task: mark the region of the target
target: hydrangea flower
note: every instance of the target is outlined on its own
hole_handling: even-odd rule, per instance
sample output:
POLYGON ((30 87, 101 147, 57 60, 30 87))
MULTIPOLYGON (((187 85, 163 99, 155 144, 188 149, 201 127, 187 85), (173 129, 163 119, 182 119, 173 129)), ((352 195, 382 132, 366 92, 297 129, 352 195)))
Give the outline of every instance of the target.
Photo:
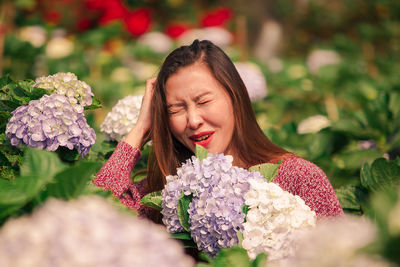
POLYGON ((274 183, 269 183, 264 179, 249 179, 250 189, 245 195, 245 203, 249 208, 244 226, 242 247, 246 249, 250 258, 254 259, 258 254, 263 252, 267 254, 269 261, 285 258, 294 254, 295 248, 295 238, 299 232, 309 228, 315 226, 316 218, 315 212, 310 209, 299 196, 296 196, 284 190, 274 183))
POLYGON ((243 197, 244 193, 250 188, 247 179, 254 177, 262 178, 261 174, 257 172, 249 172, 241 168, 232 165, 233 157, 221 154, 208 154, 206 159, 200 161, 196 156, 188 160, 177 170, 177 176, 167 176, 167 184, 162 192, 163 200, 163 221, 169 232, 173 233, 185 231, 180 224, 177 212, 177 204, 182 192, 186 195, 192 195, 193 197, 188 210, 191 236, 200 250, 212 256, 216 255, 218 251, 222 248, 230 247, 238 243, 237 232, 243 229, 242 225, 244 221, 245 215, 242 210, 245 201, 243 197))
POLYGON ((157 53, 167 53, 172 49, 173 45, 173 40, 167 35, 161 32, 153 31, 154 32, 149 32, 142 35, 137 39, 137 43, 143 46, 147 46, 148 47, 153 51, 157 53))
POLYGON ((102 267, 112 266, 117 267, 146 266, 177 267, 195 266, 193 259, 185 254, 183 248, 177 241, 170 238, 164 228, 149 221, 118 212, 115 208, 100 197, 94 196, 88 196, 77 200, 66 202, 54 199, 50 200, 32 215, 10 220, 0 229, 0 266, 15 267, 19 266, 34 267, 51 266, 102 267))
POLYGON ((337 64, 341 62, 341 59, 338 53, 332 50, 326 50, 318 49, 320 50, 315 50, 310 53, 307 58, 307 66, 311 74, 317 74, 322 67, 329 65, 333 65, 337 64))
POLYGON ((293 237, 297 230, 306 228, 315 224, 316 216, 300 197, 292 195, 273 183, 269 183, 259 172, 246 170, 232 165, 233 158, 228 155, 209 153, 205 159, 201 160, 193 156, 177 169, 177 175, 167 177, 167 182, 162 192, 162 209, 163 221, 169 232, 174 233, 184 232, 185 228, 181 225, 178 215, 178 205, 181 195, 192 196, 188 211, 191 237, 197 245, 198 249, 214 257, 221 248, 227 248, 238 244, 237 232, 242 232, 244 237, 242 245, 248 252, 249 256, 253 259, 259 253, 264 252, 268 253, 271 259, 284 257, 290 255, 288 251, 293 253, 292 242, 293 237), (249 206, 247 216, 243 211, 243 206, 249 206))
POLYGON ((278 267, 325 267, 332 266, 355 267, 362 267, 367 266, 380 267, 393 266, 377 256, 365 253, 359 250, 373 242, 376 237, 376 227, 370 221, 363 217, 346 216, 346 217, 322 221, 312 230, 304 232, 295 239, 298 244, 296 251, 293 257, 287 259, 282 261, 278 261, 268 266, 278 267))
POLYGON ((305 119, 300 122, 297 128, 297 133, 300 134, 316 133, 325 128, 331 126, 331 123, 329 119, 325 116, 321 115, 315 115, 309 117, 305 119))
POLYGON ((88 153, 90 148, 95 142, 96 138, 95 131, 88 125, 83 113, 77 111, 71 104, 66 96, 58 94, 45 95, 38 100, 31 100, 28 105, 20 106, 12 112, 12 116, 6 126, 6 138, 10 140, 11 144, 15 146, 22 144, 40 149, 45 149, 49 151, 54 151, 60 146, 67 147, 71 150, 75 147, 83 157, 88 153))
POLYGON ((266 80, 263 74, 260 69, 256 64, 247 62, 236 62, 235 65, 236 68, 246 87, 251 101, 255 101, 263 99, 267 94, 267 87, 266 80))
POLYGON ((233 34, 223 27, 213 26, 214 27, 197 28, 188 30, 178 37, 178 43, 181 45, 190 45, 195 39, 204 40, 209 40, 218 46, 223 47, 229 46, 233 41, 233 34))
POLYGON ((133 127, 136 123, 138 118, 143 97, 142 95, 138 96, 129 95, 124 98, 118 101, 117 103, 107 115, 100 127, 101 131, 107 134, 108 139, 120 141, 133 127))
POLYGON ((79 107, 83 112, 83 107, 87 106, 92 104, 92 100, 93 94, 89 85, 83 81, 78 80, 76 75, 70 72, 66 73, 61 73, 61 72, 53 75, 40 77, 35 80, 34 87, 40 88, 48 90, 52 93, 62 94, 68 97, 72 105, 78 109, 79 107))

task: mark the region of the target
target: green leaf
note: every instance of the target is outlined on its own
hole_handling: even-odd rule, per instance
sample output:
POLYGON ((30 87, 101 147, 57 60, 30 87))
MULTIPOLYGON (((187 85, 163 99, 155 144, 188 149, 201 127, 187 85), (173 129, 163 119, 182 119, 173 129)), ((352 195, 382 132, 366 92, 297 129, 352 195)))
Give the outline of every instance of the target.
POLYGON ((54 153, 45 151, 30 148, 26 149, 21 169, 21 176, 9 181, 0 178, 0 206, 19 204, 27 202, 40 192, 43 188, 47 184, 52 180, 56 173, 64 169, 65 167, 54 153))
POLYGON ((181 241, 183 244, 184 248, 193 248, 197 249, 197 247, 196 243, 192 240, 181 240, 181 241))
POLYGON ((195 156, 201 160, 205 159, 206 158, 208 153, 207 149, 202 146, 196 144, 195 152, 195 156))
POLYGON ((42 178, 32 175, 28 176, 21 176, 11 180, 0 179, 0 206, 2 210, 4 206, 9 206, 19 204, 23 204, 29 201, 34 195, 38 193, 41 189, 50 179, 46 178, 47 176, 42 178))
POLYGON ((374 182, 372 182, 372 179, 371 168, 370 164, 366 163, 364 163, 361 169, 360 177, 361 183, 361 185, 368 189, 369 189, 372 187, 373 187, 374 182))
POLYGON ((370 190, 374 191, 378 191, 383 190, 390 188, 395 187, 400 184, 400 167, 396 161, 389 161, 383 158, 379 158, 374 161, 370 167, 365 163, 361 171, 361 181, 362 185, 370 190))
POLYGON ((177 210, 179 221, 181 225, 184 229, 185 231, 189 232, 190 230, 189 215, 188 211, 190 202, 192 201, 192 194, 190 195, 185 195, 183 191, 178 201, 177 210))
POLYGON ((162 209, 162 196, 161 192, 163 191, 157 191, 148 194, 143 197, 140 202, 141 203, 144 205, 153 209, 161 211, 162 209))
POLYGON ((179 240, 183 245, 186 248, 197 248, 197 246, 195 242, 193 240, 189 232, 183 232, 179 233, 175 233, 170 235, 175 239, 179 240))
POLYGON ((265 253, 262 253, 258 254, 251 264, 252 267, 261 267, 266 266, 267 256, 265 253))
POLYGON ((243 233, 240 231, 236 231, 236 233, 238 240, 238 246, 242 247, 242 243, 244 239, 243 233))
POLYGON ((16 204, 18 205, 6 206, 0 206, 0 218, 3 218, 8 216, 21 208, 25 204, 16 204))
POLYGON ((371 162, 378 157, 379 157, 383 154, 381 152, 370 149, 368 150, 357 150, 338 154, 334 159, 334 160, 338 165, 339 166, 344 169, 350 169, 357 170, 366 162, 371 162))
POLYGON ((14 110, 20 106, 20 103, 17 101, 13 100, 9 100, 5 99, 6 100, 0 100, 0 107, 2 111, 8 111, 10 112, 14 110))
POLYGON ((361 208, 360 203, 358 203, 356 195, 356 186, 347 185, 340 188, 336 189, 335 188, 335 192, 343 209, 354 210, 360 210, 361 208))
MULTIPOLYGON (((198 255, 200 259, 206 262, 211 263, 213 260, 209 255, 203 252, 200 252, 198 255)), ((207 265, 210 266, 212 265, 207 265)), ((196 267, 198 267, 197 265, 196 267)))
POLYGON ((21 168, 21 176, 35 176, 42 177, 44 176, 49 177, 53 177, 57 173, 67 167, 62 163, 54 152, 49 152, 44 150, 40 150, 32 148, 26 148, 23 161, 21 168))
POLYGON ((256 171, 260 172, 263 177, 269 182, 271 182, 275 177, 277 175, 279 164, 265 163, 261 164, 255 165, 249 168, 249 171, 256 171))
POLYGON ((192 238, 189 232, 182 232, 180 233, 175 233, 171 234, 172 237, 176 239, 183 240, 192 240, 192 238))
POLYGON ((84 109, 87 110, 91 110, 98 109, 103 107, 101 103, 97 98, 93 97, 92 100, 92 104, 88 106, 85 106, 84 109))
POLYGON ((1 77, 0 78, 0 88, 2 88, 13 81, 11 79, 9 75, 10 74, 7 74, 1 77))
POLYGON ((221 249, 217 255, 212 265, 214 267, 227 267, 225 266, 234 267, 252 267, 251 261, 250 260, 245 249, 237 246, 234 246, 230 248, 221 249))
POLYGON ((242 212, 245 214, 247 214, 249 209, 249 206, 248 205, 244 205, 242 208, 242 212))
POLYGON ((58 173, 55 177, 53 183, 48 184, 46 192, 48 193, 48 196, 52 196, 63 199, 67 200, 75 198, 79 196, 83 191, 90 180, 93 174, 97 172, 101 168, 102 164, 98 162, 80 162, 74 166, 69 167, 58 173))

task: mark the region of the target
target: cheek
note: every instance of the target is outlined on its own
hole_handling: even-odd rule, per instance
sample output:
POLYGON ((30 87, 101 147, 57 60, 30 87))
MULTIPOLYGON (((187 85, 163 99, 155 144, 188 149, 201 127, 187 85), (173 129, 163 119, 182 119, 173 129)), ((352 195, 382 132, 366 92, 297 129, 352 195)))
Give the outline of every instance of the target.
POLYGON ((183 120, 179 117, 175 116, 176 117, 170 117, 169 120, 169 125, 172 133, 175 137, 179 139, 180 135, 182 135, 184 132, 185 128, 185 124, 183 120))

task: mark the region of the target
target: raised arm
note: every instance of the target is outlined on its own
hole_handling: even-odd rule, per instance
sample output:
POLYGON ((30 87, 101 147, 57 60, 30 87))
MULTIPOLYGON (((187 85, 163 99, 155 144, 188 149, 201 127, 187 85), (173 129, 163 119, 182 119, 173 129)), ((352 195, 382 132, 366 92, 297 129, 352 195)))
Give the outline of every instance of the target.
POLYGON ((92 181, 96 186, 103 187, 107 190, 111 190, 116 197, 119 198, 122 203, 132 209, 136 210, 142 207, 140 203, 141 197, 145 194, 144 183, 135 184, 130 182, 130 175, 141 154, 140 149, 149 138, 148 134, 151 126, 150 112, 151 100, 153 95, 156 78, 152 78, 147 81, 145 94, 143 98, 140 113, 136 124, 133 129, 129 132, 124 141, 120 142, 111 156, 106 163, 95 176, 97 177, 92 181))
POLYGON ((293 194, 300 196, 311 209, 316 212, 317 218, 320 219, 325 217, 338 216, 344 214, 333 188, 325 174, 321 169, 314 164, 308 161, 298 157, 291 157, 284 160, 279 167, 278 174, 274 180, 274 182, 280 185, 283 189, 288 191, 293 194))

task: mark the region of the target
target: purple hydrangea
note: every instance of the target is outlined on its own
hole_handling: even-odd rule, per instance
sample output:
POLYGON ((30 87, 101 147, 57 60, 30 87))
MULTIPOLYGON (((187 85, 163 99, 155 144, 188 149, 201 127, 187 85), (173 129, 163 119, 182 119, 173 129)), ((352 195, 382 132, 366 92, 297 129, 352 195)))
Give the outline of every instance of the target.
POLYGON ((197 158, 193 157, 185 162, 177 171, 177 175, 167 177, 167 183, 162 193, 163 197, 163 221, 167 226, 168 231, 173 233, 185 231, 179 223, 177 212, 177 204, 182 191, 187 195, 193 195, 192 201, 189 206, 188 210, 191 236, 200 250, 211 256, 215 256, 220 249, 232 246, 238 244, 237 232, 243 230, 243 224, 245 217, 242 209, 245 204, 244 194, 250 189, 249 184, 247 180, 251 178, 263 178, 259 172, 250 172, 246 170, 232 165, 233 158, 222 154, 208 154, 207 158, 201 161, 197 158))
POLYGON ((28 105, 18 107, 12 112, 12 116, 9 121, 6 127, 6 138, 10 140, 11 144, 15 146, 22 144, 40 149, 45 149, 49 151, 55 151, 60 146, 66 147, 72 150, 75 146, 82 157, 88 153, 90 148, 95 142, 96 138, 95 131, 88 125, 83 112, 78 112, 71 104, 66 96, 58 94, 45 95, 38 100, 31 100, 28 105))

